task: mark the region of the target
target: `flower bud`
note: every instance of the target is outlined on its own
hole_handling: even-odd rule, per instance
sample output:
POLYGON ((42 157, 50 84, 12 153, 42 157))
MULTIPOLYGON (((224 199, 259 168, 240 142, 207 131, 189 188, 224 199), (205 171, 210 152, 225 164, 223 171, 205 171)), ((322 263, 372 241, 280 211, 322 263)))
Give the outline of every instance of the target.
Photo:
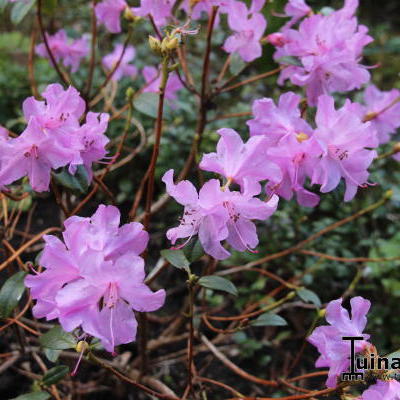
POLYGON ((267 39, 272 45, 277 47, 281 47, 285 45, 287 41, 282 33, 277 32, 275 33, 269 34, 267 37, 267 39))
POLYGON ((149 45, 152 50, 156 53, 160 53, 161 51, 161 44, 160 40, 150 35, 148 41, 149 41, 149 45))

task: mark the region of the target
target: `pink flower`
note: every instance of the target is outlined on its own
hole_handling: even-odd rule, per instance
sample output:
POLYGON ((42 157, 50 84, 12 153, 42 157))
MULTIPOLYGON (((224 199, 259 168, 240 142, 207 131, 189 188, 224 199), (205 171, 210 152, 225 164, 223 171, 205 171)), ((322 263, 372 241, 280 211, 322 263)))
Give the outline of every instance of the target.
POLYGON ((76 132, 75 134, 78 138, 81 145, 79 156, 75 161, 71 163, 69 170, 74 175, 77 165, 84 165, 90 177, 92 177, 92 165, 93 163, 102 159, 106 156, 107 152, 105 148, 109 140, 105 134, 108 127, 109 115, 105 113, 100 114, 98 113, 89 112, 86 117, 86 123, 81 126, 76 132))
POLYGON ((120 16, 121 14, 127 6, 125 0, 103 0, 95 6, 95 10, 96 16, 99 22, 103 23, 109 32, 113 33, 117 33, 121 32, 120 16))
POLYGON ((333 98, 328 96, 320 96, 318 103, 316 118, 317 127, 314 136, 324 151, 315 166, 312 178, 312 183, 320 184, 322 193, 329 192, 336 188, 341 178, 345 178, 346 184, 345 201, 350 201, 355 195, 359 186, 364 187, 367 183, 368 173, 367 169, 376 156, 376 152, 368 148, 375 148, 378 143, 375 130, 372 129, 369 122, 363 123, 359 116, 358 105, 347 100, 344 106, 340 110, 335 110, 333 98))
POLYGON ((90 176, 92 163, 104 157, 106 153, 105 146, 109 141, 104 134, 108 125, 108 114, 88 113, 86 123, 81 126, 80 119, 85 109, 85 104, 78 91, 71 86, 65 91, 60 84, 53 84, 48 86, 42 94, 45 101, 39 101, 32 97, 25 100, 23 104, 23 111, 25 118, 28 122, 27 128, 16 138, 9 139, 4 135, 0 141, 0 154, 1 158, 0 171, 0 186, 7 185, 27 175, 33 189, 39 192, 48 190, 49 186, 51 170, 70 165, 69 172, 74 173, 77 165, 84 165, 90 176))
POLYGON ((229 6, 228 13, 228 22, 229 26, 235 33, 226 39, 223 48, 227 53, 238 53, 244 61, 249 62, 254 60, 262 55, 262 47, 260 41, 266 29, 267 23, 263 15, 259 12, 263 6, 265 1, 253 0, 250 10, 248 10, 246 5, 239 1, 232 1, 229 6))
POLYGON ((289 0, 289 1, 286 5, 284 10, 286 15, 292 17, 292 18, 285 26, 285 28, 288 28, 292 26, 297 23, 300 19, 312 13, 312 9, 306 4, 304 0, 289 0))
MULTIPOLYGON (((125 52, 117 69, 113 72, 112 80, 116 81, 120 80, 123 76, 129 77, 134 77, 137 73, 137 68, 133 65, 129 64, 135 57, 136 50, 132 46, 128 46, 125 51, 125 52)), ((122 54, 124 50, 124 46, 118 43, 115 47, 113 52, 105 56, 102 61, 104 67, 109 71, 113 70, 120 59, 122 54)))
POLYGON ((322 150, 319 145, 313 137, 313 130, 301 116, 299 105, 302 98, 291 91, 280 96, 277 107, 271 99, 267 98, 256 100, 253 104, 253 111, 254 119, 247 122, 252 138, 261 135, 265 138, 267 144, 266 151, 268 159, 280 167, 281 172, 270 179, 267 189, 268 194, 276 193, 289 201, 295 193, 300 206, 315 207, 319 201, 319 197, 304 188, 306 178, 310 176, 314 165, 322 150))
POLYGON ((217 17, 215 24, 217 25, 219 21, 219 13, 224 12, 228 12, 229 4, 229 0, 202 0, 195 2, 191 0, 183 0, 182 7, 190 17, 192 20, 196 20, 200 19, 203 13, 210 15, 213 7, 218 6, 219 7, 217 17))
POLYGON ((373 385, 363 392, 362 396, 357 399, 360 400, 400 400, 400 384, 396 379, 384 380, 386 381, 379 380, 373 385))
POLYGON ((326 308, 326 319, 330 326, 321 326, 316 328, 307 340, 318 349, 320 356, 314 365, 318 368, 323 367, 329 367, 328 379, 325 384, 329 387, 335 387, 339 374, 345 372, 350 365, 350 342, 342 340, 342 336, 362 336, 365 340, 355 341, 355 349, 356 353, 361 352, 368 344, 369 335, 363 333, 367 320, 366 316, 370 307, 370 302, 362 297, 355 297, 350 300, 352 317, 350 319, 348 311, 341 306, 342 299, 331 301, 326 308))
MULTIPOLYGON (((81 59, 87 56, 89 52, 89 48, 87 38, 83 37, 83 38, 71 41, 64 30, 60 30, 53 35, 46 35, 51 52, 54 56, 57 62, 61 60, 66 67, 70 66, 72 72, 76 72, 79 67, 81 59)), ((46 44, 42 43, 36 46, 36 53, 41 56, 49 59, 50 57, 47 51, 46 44)))
POLYGON ((71 331, 80 326, 85 333, 99 338, 107 351, 112 352, 117 345, 135 341, 137 324, 133 310, 140 311, 154 311, 163 305, 165 298, 165 290, 160 290, 153 293, 144 283, 144 260, 138 255, 147 247, 148 236, 140 223, 132 223, 119 227, 120 215, 117 207, 100 205, 95 214, 90 218, 71 217, 64 222, 66 229, 63 234, 65 244, 54 236, 45 236, 46 244, 40 262, 47 269, 40 274, 28 276, 25 280, 26 286, 30 288, 32 297, 38 301, 32 310, 36 318, 45 317, 49 320, 58 318, 64 330, 71 331))
POLYGON ((182 181, 175 185, 173 181, 173 169, 164 174, 162 180, 166 184, 168 194, 174 197, 176 201, 185 207, 183 216, 178 227, 172 228, 167 231, 167 237, 174 245, 177 239, 188 238, 186 242, 177 248, 183 247, 197 233, 205 252, 217 259, 225 259, 231 255, 220 243, 225 240, 234 248, 239 251, 251 250, 258 245, 258 238, 255 225, 252 220, 265 220, 275 212, 278 202, 278 196, 272 196, 270 200, 265 202, 253 197, 255 193, 246 187, 243 192, 232 192, 227 188, 221 189, 219 180, 213 179, 205 183, 198 193, 193 185, 188 181, 182 181))
MULTIPOLYGON (((142 92, 148 92, 159 93, 159 88, 161 80, 161 76, 159 71, 155 67, 149 66, 144 67, 142 72, 145 80, 147 84, 142 92)), ((177 98, 176 92, 182 89, 183 85, 176 74, 177 73, 171 73, 169 76, 165 92, 165 98, 171 101, 175 101, 177 98)))
POLYGON ((297 30, 284 28, 282 32, 284 45, 278 48, 274 56, 275 60, 279 61, 281 57, 290 56, 298 59, 302 66, 287 66, 281 73, 279 80, 280 85, 288 78, 293 84, 306 87, 308 101, 311 106, 316 105, 318 97, 323 94, 328 94, 334 92, 344 92, 359 88, 371 79, 367 69, 360 62, 363 48, 373 40, 367 33, 368 29, 362 25, 358 25, 357 19, 353 16, 358 2, 353 0, 346 0, 345 7, 341 10, 334 12, 327 16, 319 15, 313 15, 303 20, 297 30))
POLYGON ((271 98, 265 98, 254 101, 252 108, 254 119, 247 121, 250 131, 250 136, 258 135, 262 135, 266 137, 268 141, 268 145, 272 146, 276 144, 283 138, 287 136, 293 136, 302 133, 306 133, 309 137, 313 131, 309 125, 301 116, 299 105, 301 97, 292 92, 288 92, 281 95, 277 107, 271 98))
POLYGON ((400 127, 400 102, 395 103, 400 97, 400 91, 397 89, 393 89, 389 91, 381 91, 375 86, 371 84, 364 90, 364 100, 365 106, 361 108, 364 114, 363 117, 371 121, 371 126, 377 130, 378 139, 380 144, 388 142, 390 139, 390 135, 395 133, 396 129, 400 127))
POLYGON ((15 139, 11 139, 5 144, 0 142, 0 147, 10 148, 8 153, 4 154, 1 164, 0 175, 0 181, 1 185, 7 185, 27 175, 33 189, 38 192, 47 191, 49 187, 51 168, 55 169, 68 164, 74 158, 74 150, 64 146, 58 141, 54 139, 51 133, 43 131, 37 120, 32 118, 29 122, 27 127, 21 135, 15 139))
POLYGON ((132 8, 133 13, 137 15, 142 17, 146 17, 149 15, 153 16, 154 21, 157 26, 164 26, 167 24, 168 20, 171 16, 172 8, 175 2, 171 0, 141 0, 140 7, 132 8))
POLYGON ((217 146, 217 153, 213 153, 205 154, 200 164, 200 168, 207 171, 211 171, 222 175, 229 180, 239 184, 242 189, 251 185, 254 191, 258 194, 261 190, 259 182, 269 179, 280 180, 282 175, 278 166, 268 160, 267 151, 266 138, 262 136, 253 136, 244 144, 238 133, 232 129, 224 128, 217 132, 221 137, 217 146))

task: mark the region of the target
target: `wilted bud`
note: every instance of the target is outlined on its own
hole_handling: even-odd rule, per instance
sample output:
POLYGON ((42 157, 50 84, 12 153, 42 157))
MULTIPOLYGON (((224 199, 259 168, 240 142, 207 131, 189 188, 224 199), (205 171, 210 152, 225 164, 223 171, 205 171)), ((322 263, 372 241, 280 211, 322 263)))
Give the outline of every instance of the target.
POLYGON ((150 35, 148 41, 149 41, 149 45, 150 47, 154 52, 159 54, 161 51, 161 44, 160 40, 150 35))

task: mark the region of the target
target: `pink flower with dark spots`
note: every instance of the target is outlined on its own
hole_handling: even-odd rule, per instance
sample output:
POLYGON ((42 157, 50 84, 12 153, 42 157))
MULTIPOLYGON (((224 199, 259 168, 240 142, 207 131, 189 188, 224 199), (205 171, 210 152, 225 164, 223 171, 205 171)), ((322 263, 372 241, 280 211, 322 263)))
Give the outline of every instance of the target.
POLYGON ((321 192, 326 193, 336 189, 342 177, 346 183, 345 201, 350 201, 355 195, 359 187, 366 187, 369 174, 367 169, 376 156, 376 151, 370 149, 378 145, 376 132, 369 122, 363 122, 359 115, 358 105, 347 100, 344 106, 336 111, 333 98, 329 96, 320 96, 318 103, 316 118, 317 128, 314 133, 314 137, 320 145, 323 151, 314 168, 312 183, 321 185, 321 192))
POLYGON ((79 327, 87 334, 99 338, 107 351, 112 352, 117 345, 135 341, 137 324, 133 310, 143 312, 153 311, 161 307, 165 300, 165 290, 151 291, 144 283, 145 276, 143 259, 139 256, 147 246, 148 236, 141 224, 135 222, 119 227, 120 213, 116 207, 100 205, 92 218, 71 217, 65 221, 64 242, 53 236, 45 236, 46 244, 40 260, 41 265, 46 268, 44 272, 26 277, 25 283, 31 290, 31 295, 36 301, 33 311, 35 317, 50 320, 58 318, 64 330, 71 331, 79 327))
POLYGON ((363 48, 373 40, 367 33, 368 29, 364 26, 359 24, 354 14, 358 3, 353 0, 346 0, 345 7, 326 16, 322 15, 313 15, 306 18, 301 22, 297 30, 285 28, 281 31, 283 36, 274 55, 274 59, 279 62, 281 58, 289 56, 297 59, 300 65, 288 65, 282 71, 278 82, 282 84, 287 78, 295 85, 306 87, 307 98, 310 105, 315 106, 320 95, 336 92, 345 92, 357 89, 369 81, 370 75, 366 67, 360 64, 363 48))
POLYGON ((278 196, 274 195, 266 202, 254 197, 252 189, 245 186, 243 192, 231 191, 227 187, 221 188, 219 180, 213 179, 206 182, 198 193, 194 186, 188 181, 182 181, 177 184, 173 183, 173 169, 164 174, 162 180, 166 185, 168 194, 174 197, 176 201, 185 207, 179 226, 168 230, 167 237, 174 246, 178 239, 187 238, 185 242, 175 248, 182 248, 194 235, 198 235, 205 252, 219 260, 225 259, 231 255, 220 243, 225 240, 234 248, 239 251, 248 251, 253 252, 258 243, 258 238, 255 223, 251 220, 265 220, 275 212, 278 202, 278 196))
POLYGON ((232 129, 224 128, 217 131, 221 137, 217 145, 217 152, 213 153, 205 154, 199 166, 204 170, 214 172, 223 176, 228 180, 236 183, 240 185, 242 189, 251 185, 257 194, 261 191, 260 181, 271 180, 278 181, 282 179, 282 175, 279 167, 268 159, 267 150, 267 139, 263 136, 252 136, 245 144, 238 133, 232 129))
POLYGON ((370 307, 370 301, 360 297, 355 297, 350 300, 351 308, 351 319, 347 310, 342 307, 342 299, 331 301, 326 308, 326 320, 331 325, 317 327, 307 340, 318 349, 320 356, 314 365, 318 368, 325 367, 329 367, 328 379, 325 384, 329 387, 335 387, 336 385, 338 376, 349 368, 350 364, 349 356, 350 354, 350 342, 342 340, 342 336, 362 336, 364 340, 355 341, 355 352, 358 353, 365 349, 368 344, 369 335, 363 334, 367 321, 366 316, 370 307))

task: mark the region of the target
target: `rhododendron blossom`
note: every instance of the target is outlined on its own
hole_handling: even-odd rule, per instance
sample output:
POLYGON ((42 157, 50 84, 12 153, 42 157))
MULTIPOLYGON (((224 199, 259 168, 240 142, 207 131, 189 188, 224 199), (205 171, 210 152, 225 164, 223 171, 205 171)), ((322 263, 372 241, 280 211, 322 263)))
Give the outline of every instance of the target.
MULTIPOLYGON (((61 60, 66 67, 71 66, 71 72, 76 72, 78 69, 82 58, 86 57, 89 52, 89 47, 87 39, 84 37, 80 39, 74 40, 69 39, 65 31, 64 30, 60 30, 53 35, 46 34, 47 39, 50 50, 57 62, 61 60)), ((41 56, 50 59, 47 49, 44 43, 42 43, 36 46, 36 53, 41 56)))
POLYGON ((277 107, 272 99, 267 98, 256 100, 253 104, 253 111, 254 119, 247 121, 252 137, 263 136, 266 141, 266 158, 279 166, 281 172, 272 176, 267 186, 268 194, 276 193, 289 201, 295 193, 299 204, 309 207, 313 207, 320 201, 318 196, 304 188, 306 178, 311 176, 314 165, 322 152, 322 148, 313 137, 313 129, 301 116, 299 105, 302 98, 291 91, 280 96, 277 107))
POLYGON ((318 97, 323 94, 328 94, 334 92, 345 92, 359 88, 370 80, 370 75, 366 67, 360 64, 361 55, 364 47, 373 40, 367 33, 368 29, 362 25, 358 25, 357 19, 353 16, 358 4, 357 0, 346 0, 345 7, 326 16, 322 15, 313 15, 306 18, 300 23, 298 30, 284 28, 281 32, 283 36, 280 41, 280 45, 274 55, 274 59, 278 61, 283 57, 291 56, 297 58, 302 66, 290 65, 285 67, 282 71, 278 82, 282 84, 286 79, 290 79, 293 84, 306 87, 308 101, 310 105, 316 105, 318 97))
POLYGON ((230 191, 227 187, 221 188, 219 180, 213 179, 205 183, 198 193, 190 181, 182 181, 177 184, 173 183, 173 169, 164 174, 162 180, 166 185, 168 194, 172 196, 176 201, 185 207, 183 216, 178 227, 172 228, 167 231, 167 236, 174 246, 178 239, 188 238, 181 247, 197 234, 205 252, 217 259, 225 259, 231 255, 220 243, 225 240, 234 248, 239 251, 251 251, 258 245, 258 238, 255 225, 252 220, 265 220, 275 212, 278 202, 278 196, 274 195, 267 201, 263 201, 253 196, 259 193, 254 193, 251 188, 244 187, 243 192, 230 191))
POLYGON ((153 311, 161 307, 165 300, 165 290, 151 291, 144 283, 145 276, 143 259, 139 256, 147 246, 148 236, 141 224, 135 222, 119 227, 120 213, 116 207, 100 205, 92 218, 70 217, 64 222, 65 230, 63 234, 64 243, 54 236, 44 236, 46 243, 39 263, 46 268, 42 273, 25 277, 25 285, 31 289, 31 297, 37 301, 33 311, 35 317, 50 320, 58 318, 64 330, 71 331, 79 327, 87 334, 99 338, 107 351, 112 352, 117 345, 135 341, 137 324, 133 310, 140 311, 153 311))
MULTIPOLYGON (((161 80, 161 74, 157 68, 150 66, 144 67, 142 72, 144 78, 146 82, 143 92, 148 92, 159 93, 159 88, 161 80)), ((183 85, 176 74, 177 73, 170 73, 165 90, 165 98, 169 100, 172 105, 177 98, 176 92, 182 89, 183 85)))
POLYGON ((340 110, 335 110, 334 99, 326 95, 319 97, 316 119, 317 127, 314 136, 323 149, 323 153, 316 163, 312 177, 312 183, 320 184, 322 193, 329 192, 336 188, 341 178, 345 179, 346 184, 345 201, 350 201, 355 195, 359 186, 363 187, 368 184, 367 179, 369 174, 367 169, 376 156, 376 152, 370 149, 378 145, 376 133, 369 122, 364 123, 358 114, 358 105, 347 100, 344 106, 340 110))
POLYGON ((377 383, 371 386, 363 392, 361 396, 355 400, 400 400, 400 384, 397 380, 393 379, 382 381, 384 380, 378 380, 377 383))
POLYGON ((306 4, 304 0, 289 0, 284 9, 286 15, 292 17, 290 21, 284 26, 288 28, 290 27, 296 23, 302 18, 310 14, 312 14, 312 11, 310 7, 306 4))
POLYGON ((70 173, 74 173, 78 165, 85 165, 90 177, 92 163, 101 160, 106 154, 105 147, 109 140, 104 134, 108 125, 108 114, 88 113, 84 124, 80 126, 80 119, 85 109, 85 104, 78 91, 71 86, 65 91, 60 84, 53 84, 48 86, 42 94, 45 101, 39 101, 32 97, 25 100, 23 104, 24 116, 28 123, 27 127, 18 137, 0 141, 0 154, 2 158, 0 166, 0 186, 8 185, 25 176, 29 177, 30 184, 34 190, 40 192, 49 190, 51 170, 65 166, 69 166, 70 173))
POLYGON ((266 29, 267 23, 264 17, 260 12, 265 2, 264 0, 253 0, 250 9, 248 9, 245 3, 238 1, 233 1, 229 3, 228 11, 228 22, 229 26, 235 33, 226 39, 223 48, 227 53, 238 53, 243 60, 247 62, 251 62, 262 55, 262 46, 260 41, 266 29))
POLYGON ((112 33, 117 33, 121 32, 121 27, 120 18, 121 14, 127 6, 126 0, 104 0, 95 5, 95 11, 98 21, 104 24, 108 31, 112 33))
POLYGON ((130 63, 135 57, 136 52, 133 46, 129 46, 124 50, 124 46, 121 44, 117 44, 115 47, 113 52, 103 57, 102 62, 104 67, 109 71, 113 71, 119 62, 119 64, 113 74, 111 79, 114 81, 119 81, 123 76, 130 77, 134 77, 137 73, 137 68, 130 63))
POLYGON ((139 16, 144 17, 151 15, 154 21, 157 26, 163 26, 167 24, 168 20, 171 16, 172 8, 174 4, 174 0, 140 0, 140 7, 136 7, 132 8, 133 13, 139 16))
POLYGON ((221 136, 217 146, 217 153, 205 154, 199 166, 203 170, 215 172, 223 176, 228 180, 239 184, 242 189, 251 185, 257 194, 261 191, 259 182, 269 179, 275 179, 280 180, 282 175, 277 165, 268 161, 266 137, 260 136, 256 136, 252 137, 244 144, 239 134, 232 129, 222 128, 217 133, 221 136))
POLYGON ((396 129, 400 127, 400 91, 397 89, 393 89, 389 91, 381 91, 375 86, 371 84, 364 90, 364 103, 366 104, 361 107, 362 117, 371 122, 371 126, 376 130, 380 144, 388 142, 392 134, 396 133, 396 129))
POLYGON ((369 335, 363 333, 367 320, 366 316, 370 307, 370 302, 362 297, 355 297, 350 300, 351 308, 351 319, 347 310, 342 307, 342 299, 338 299, 330 302, 326 308, 326 320, 331 325, 317 327, 307 340, 318 349, 320 356, 316 362, 315 367, 329 367, 328 378, 326 382, 328 387, 335 387, 338 376, 347 370, 350 365, 349 354, 350 356, 350 342, 342 340, 342 336, 362 336, 365 340, 358 340, 354 342, 355 352, 358 353, 365 349, 368 344, 369 335))

